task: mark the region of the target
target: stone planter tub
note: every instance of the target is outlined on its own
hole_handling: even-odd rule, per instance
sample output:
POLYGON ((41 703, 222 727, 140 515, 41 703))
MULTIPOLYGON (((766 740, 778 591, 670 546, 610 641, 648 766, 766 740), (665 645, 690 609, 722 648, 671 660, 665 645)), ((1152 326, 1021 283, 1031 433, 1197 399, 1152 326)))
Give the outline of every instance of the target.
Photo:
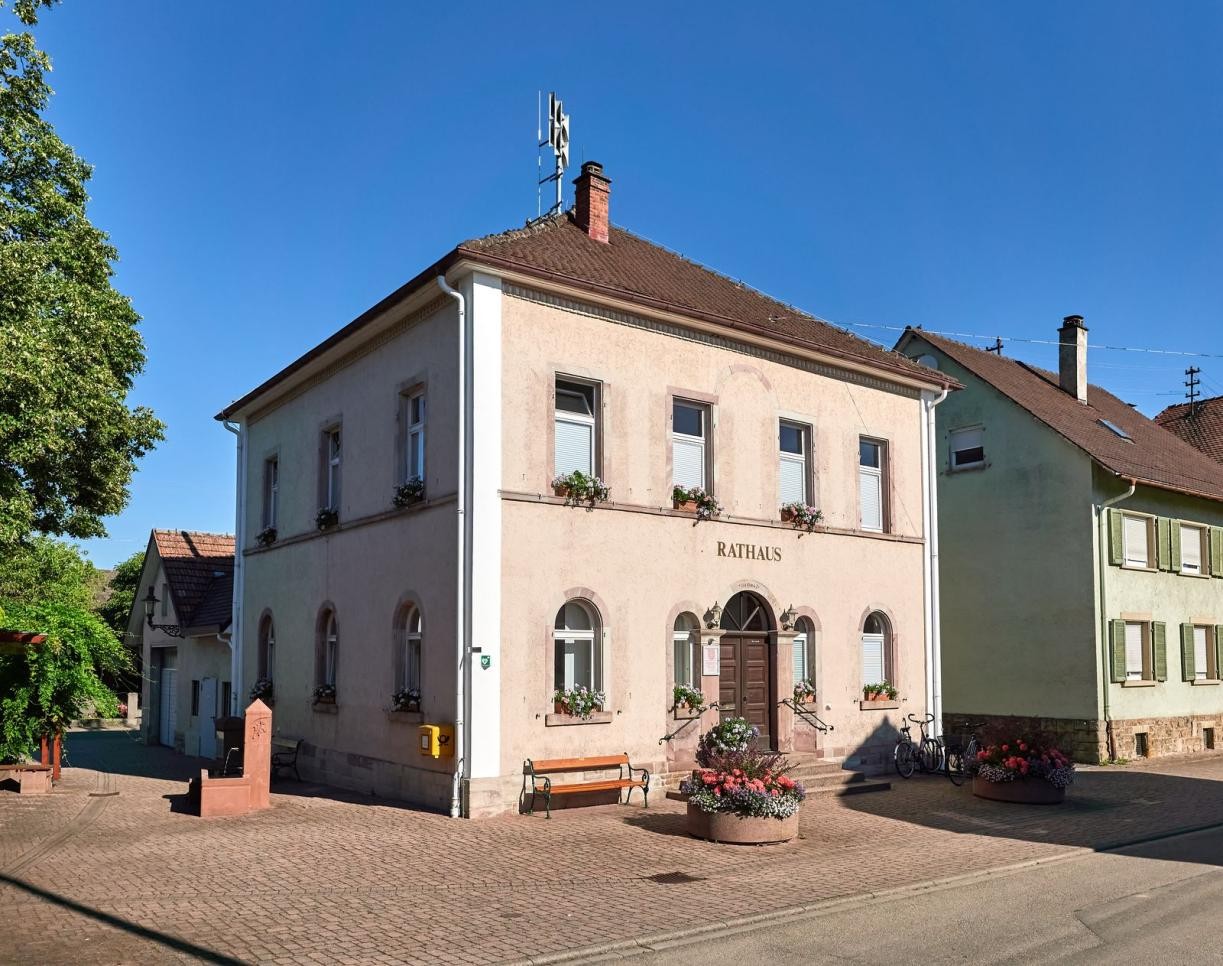
POLYGON ((1006 782, 990 782, 974 776, 972 783, 972 791, 975 796, 995 801, 1023 804, 1057 804, 1064 801, 1066 788, 1057 787, 1044 780, 1018 780, 1006 782))
POLYGON ((687 807, 687 829, 690 835, 718 843, 735 844, 769 844, 785 842, 794 838, 798 832, 799 813, 783 819, 768 817, 741 817, 733 813, 707 813, 689 803, 687 807))

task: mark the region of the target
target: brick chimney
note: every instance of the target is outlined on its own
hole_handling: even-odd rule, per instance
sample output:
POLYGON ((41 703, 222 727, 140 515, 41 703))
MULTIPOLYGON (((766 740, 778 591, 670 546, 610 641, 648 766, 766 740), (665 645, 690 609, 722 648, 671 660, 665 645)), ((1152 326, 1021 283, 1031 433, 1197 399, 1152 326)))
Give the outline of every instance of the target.
POLYGON ((579 177, 574 180, 575 190, 575 218, 577 225, 593 239, 602 243, 607 243, 609 238, 609 208, 610 180, 603 173, 602 165, 597 162, 589 161, 583 163, 579 177))
POLYGON ((1087 404, 1087 329, 1082 316, 1072 315, 1064 318, 1063 324, 1059 330, 1059 381, 1061 389, 1082 403, 1087 404))

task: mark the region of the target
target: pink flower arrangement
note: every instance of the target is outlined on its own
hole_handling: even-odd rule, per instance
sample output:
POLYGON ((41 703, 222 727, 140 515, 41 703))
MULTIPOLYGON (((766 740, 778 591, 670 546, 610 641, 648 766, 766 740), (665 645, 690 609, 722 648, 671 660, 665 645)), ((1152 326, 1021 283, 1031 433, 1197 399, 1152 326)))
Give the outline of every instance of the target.
POLYGON ((992 782, 1005 782, 1030 778, 1048 781, 1056 787, 1067 787, 1074 779, 1074 763, 1049 741, 1025 736, 1017 740, 991 744, 976 753, 976 774, 983 779, 992 782))

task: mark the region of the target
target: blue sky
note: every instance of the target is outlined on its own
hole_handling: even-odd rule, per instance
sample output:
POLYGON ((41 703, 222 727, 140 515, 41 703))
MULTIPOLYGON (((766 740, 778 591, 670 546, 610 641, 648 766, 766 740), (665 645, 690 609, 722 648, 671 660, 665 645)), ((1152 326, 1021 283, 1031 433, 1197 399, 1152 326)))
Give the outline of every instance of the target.
MULTIPOLYGON (((581 5, 268 2, 240 5, 157 0, 71 0, 44 15, 37 34, 55 62, 52 120, 95 169, 91 215, 121 251, 117 283, 140 311, 150 361, 132 396, 168 421, 168 440, 141 464, 128 510, 109 522, 110 538, 85 543, 96 563, 106 566, 143 547, 151 526, 233 530, 233 440, 212 415, 464 239, 521 224, 535 213, 535 92, 556 88, 572 114, 573 160, 600 159, 613 181, 613 221, 839 324, 920 325, 943 331, 1052 340, 1062 315, 1084 314, 1094 343, 1223 354, 1218 334, 1223 290, 1223 111, 1223 6, 1209 3, 814 3, 761 11, 754 5, 581 5)), ((1223 393, 1223 360, 1092 350, 1090 376, 1149 413, 1177 400, 1184 366, 1196 360, 1212 392, 1223 393)), ((1007 352, 1048 367, 1056 358, 1050 346, 1011 343, 1007 352)), ((861 327, 860 333, 891 344, 897 333, 861 327)))

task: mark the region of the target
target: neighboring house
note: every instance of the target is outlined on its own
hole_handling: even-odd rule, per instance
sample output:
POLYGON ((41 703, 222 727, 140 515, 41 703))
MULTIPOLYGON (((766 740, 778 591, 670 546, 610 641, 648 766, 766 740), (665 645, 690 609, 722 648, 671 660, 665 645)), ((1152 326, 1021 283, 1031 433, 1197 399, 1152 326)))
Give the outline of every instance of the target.
POLYGON ((1052 373, 916 329, 906 331, 896 349, 953 377, 965 386, 937 408, 939 535, 945 724, 1011 717, 1017 725, 1057 732, 1080 760, 1189 752, 1212 747, 1223 720, 1223 579, 1223 477, 1217 464, 1104 390, 1087 382, 1087 331, 1079 317, 1071 316, 1060 329, 1060 372, 1052 373))
POLYGON ((691 685, 757 724, 769 744, 877 766, 890 752, 901 713, 926 711, 930 692, 923 420, 949 380, 613 226, 608 221, 609 180, 590 162, 578 177, 575 210, 464 244, 219 415, 237 435, 241 682, 272 679, 276 731, 304 741, 298 766, 308 778, 478 815, 518 808, 525 759, 624 753, 657 774, 690 767, 695 736, 717 719, 711 712, 673 740, 659 741, 685 723, 672 713, 672 685, 691 685), (611 487, 610 501, 575 507, 554 492, 552 478, 576 471, 600 477, 611 487), (836 729, 822 737, 782 703, 803 676, 817 681, 819 713, 836 729), (604 692, 603 708, 585 721, 554 712, 553 689, 581 686, 604 692), (455 726, 456 758, 422 756, 416 730, 422 722, 455 726), (674 485, 706 489, 725 507, 714 521, 672 506, 674 485), (791 500, 819 507, 824 523, 810 535, 780 520, 779 505, 791 500), (862 685, 885 677, 896 683, 899 700, 863 706, 862 685), (421 691, 421 711, 393 710, 392 695, 404 689, 421 691), (396 506, 397 486, 418 480, 419 502, 396 506))
POLYGON ((231 653, 228 641, 232 613, 234 542, 233 536, 185 531, 155 530, 151 534, 141 579, 129 619, 127 641, 139 642, 144 668, 141 699, 143 739, 148 743, 165 745, 188 754, 214 758, 218 752, 214 718, 238 710, 232 694, 231 653), (147 614, 149 591, 157 599, 147 614))
POLYGON ((1155 422, 1218 462, 1223 464, 1223 395, 1168 407, 1155 417, 1155 422))

